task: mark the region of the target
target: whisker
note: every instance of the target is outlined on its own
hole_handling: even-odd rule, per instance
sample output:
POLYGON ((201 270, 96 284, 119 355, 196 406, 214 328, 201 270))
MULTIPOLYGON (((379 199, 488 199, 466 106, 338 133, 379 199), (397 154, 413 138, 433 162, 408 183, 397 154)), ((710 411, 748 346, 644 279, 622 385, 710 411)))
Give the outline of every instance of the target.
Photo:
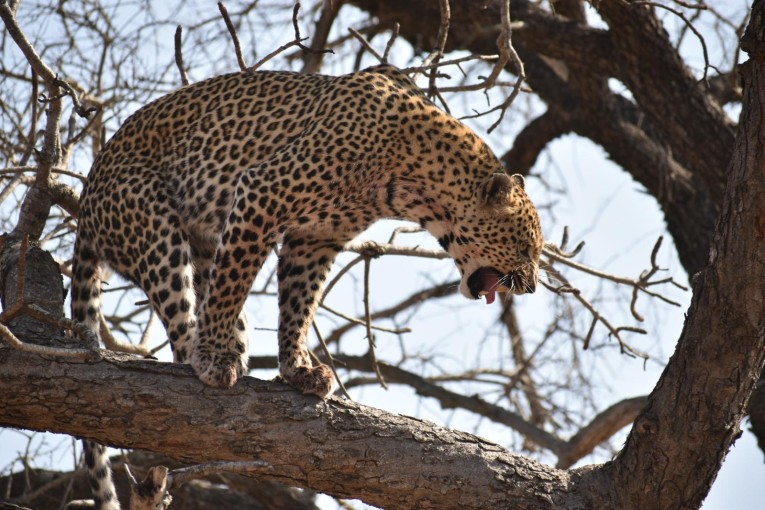
POLYGON ((545 278, 547 282, 548 283, 552 285, 565 285, 569 283, 565 281, 564 281, 553 273, 546 271, 545 271, 543 276, 547 277, 545 278))

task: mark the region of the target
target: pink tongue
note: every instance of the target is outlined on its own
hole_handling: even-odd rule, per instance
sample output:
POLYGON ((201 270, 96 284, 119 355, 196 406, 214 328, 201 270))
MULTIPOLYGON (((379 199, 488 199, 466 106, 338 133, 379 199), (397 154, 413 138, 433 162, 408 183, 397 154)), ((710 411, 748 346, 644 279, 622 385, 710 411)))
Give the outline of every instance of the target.
POLYGON ((484 272, 482 275, 483 287, 483 291, 488 292, 485 295, 487 304, 491 305, 494 301, 496 296, 495 290, 499 285, 499 279, 496 274, 497 273, 491 272, 484 272))

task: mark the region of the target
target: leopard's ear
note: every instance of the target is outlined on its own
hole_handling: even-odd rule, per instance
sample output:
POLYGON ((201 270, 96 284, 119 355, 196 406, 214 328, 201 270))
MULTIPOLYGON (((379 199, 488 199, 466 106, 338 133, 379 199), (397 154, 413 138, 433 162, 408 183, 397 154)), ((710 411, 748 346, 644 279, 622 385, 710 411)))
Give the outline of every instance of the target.
POLYGON ((525 180, 521 175, 515 174, 509 177, 506 173, 498 172, 493 174, 481 183, 478 192, 478 197, 480 205, 487 207, 495 207, 507 206, 513 191, 513 187, 517 186, 524 190, 525 184, 525 180))
POLYGON ((525 189, 525 179, 522 175, 518 174, 514 174, 510 176, 511 181, 522 189, 525 189))

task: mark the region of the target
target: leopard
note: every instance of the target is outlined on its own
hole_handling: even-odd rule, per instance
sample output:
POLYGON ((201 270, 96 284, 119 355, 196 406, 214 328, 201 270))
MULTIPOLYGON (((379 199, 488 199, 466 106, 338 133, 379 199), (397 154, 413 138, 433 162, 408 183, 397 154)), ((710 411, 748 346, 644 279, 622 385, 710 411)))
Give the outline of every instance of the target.
POLYGON ((228 389, 247 373, 248 343, 244 304, 256 276, 271 252, 277 250, 279 378, 300 392, 326 398, 337 388, 334 374, 325 364, 313 362, 306 339, 333 263, 344 247, 377 220, 389 218, 413 221, 431 234, 454 261, 460 275, 459 291, 464 297, 493 303, 497 292, 519 295, 533 293, 539 284, 539 262, 544 242, 537 209, 527 194, 524 176, 507 172, 489 146, 467 125, 435 105, 407 74, 390 65, 382 65, 336 76, 278 71, 243 71, 221 75, 180 88, 143 106, 128 118, 96 156, 82 192, 72 268, 71 317, 98 335, 101 321, 102 284, 111 270, 142 288, 165 329, 176 363, 190 364, 203 384, 228 389))

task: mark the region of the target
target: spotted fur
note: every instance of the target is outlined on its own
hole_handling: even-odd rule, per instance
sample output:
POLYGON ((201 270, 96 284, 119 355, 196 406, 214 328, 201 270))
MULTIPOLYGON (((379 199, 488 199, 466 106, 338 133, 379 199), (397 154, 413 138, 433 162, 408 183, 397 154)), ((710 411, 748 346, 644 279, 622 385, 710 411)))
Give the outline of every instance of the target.
POLYGON ((279 370, 283 379, 298 390, 324 397, 333 391, 335 379, 326 365, 313 366, 305 342, 330 266, 345 244, 380 218, 402 218, 417 222, 433 234, 455 261, 462 276, 460 292, 473 299, 498 289, 520 293, 534 292, 543 240, 536 209, 526 195, 522 176, 508 176, 490 149, 470 129, 432 104, 409 78, 390 66, 380 66, 338 77, 280 72, 242 72, 217 77, 182 88, 145 106, 128 119, 96 158, 82 195, 72 281, 72 314, 96 333, 99 329, 102 272, 107 265, 143 289, 166 329, 177 362, 191 364, 204 383, 229 388, 246 372, 248 349, 243 304, 256 275, 270 251, 280 241, 278 269, 279 303, 279 370))
POLYGON ((278 72, 244 72, 216 77, 181 89, 151 103, 132 115, 103 149, 94 164, 83 192, 73 270, 72 305, 74 318, 99 331, 101 270, 107 265, 143 288, 166 328, 177 362, 190 362, 206 384, 231 387, 246 368, 247 348, 243 303, 258 270, 274 245, 281 240, 279 263, 279 366, 285 380, 300 390, 326 396, 332 376, 324 367, 313 367, 304 342, 330 265, 346 243, 381 217, 414 220, 430 231, 453 257, 463 277, 460 292, 476 299, 467 281, 479 268, 495 268, 518 294, 535 290, 542 237, 536 210, 525 193, 522 176, 507 176, 488 147, 468 128, 433 105, 406 76, 391 67, 381 66, 339 77, 278 72))
MULTIPOLYGON (((120 510, 120 505, 117 499, 112 478, 112 473, 110 461, 107 452, 106 447, 97 443, 86 440, 82 440, 84 458, 88 473, 88 477, 93 494, 93 507, 98 510, 120 510)), ((74 508, 72 505, 67 508, 74 508)))

